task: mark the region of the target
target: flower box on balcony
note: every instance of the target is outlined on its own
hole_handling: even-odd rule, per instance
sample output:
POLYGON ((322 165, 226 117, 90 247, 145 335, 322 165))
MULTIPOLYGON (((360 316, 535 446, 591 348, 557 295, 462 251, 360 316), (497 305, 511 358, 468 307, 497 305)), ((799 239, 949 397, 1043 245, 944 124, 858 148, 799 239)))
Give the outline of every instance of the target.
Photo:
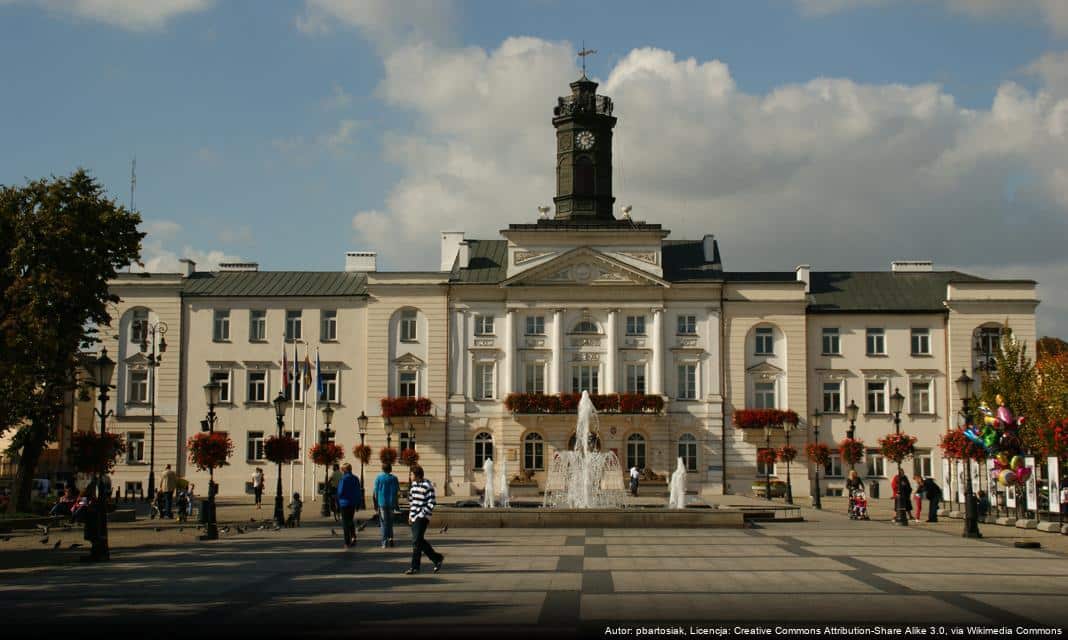
MULTIPOLYGON (((506 408, 513 413, 526 414, 563 414, 576 413, 581 394, 565 393, 554 395, 523 393, 511 393, 505 401, 506 408)), ((664 407, 663 397, 656 395, 634 394, 599 394, 590 396, 596 410, 600 413, 631 414, 657 414, 662 412, 664 407)))
POLYGON ((387 417, 426 416, 430 415, 432 404, 428 398, 418 397, 387 397, 381 399, 381 412, 383 417, 387 417))
POLYGON ((798 414, 791 410, 767 409, 739 409, 734 412, 733 417, 734 425, 738 428, 761 428, 768 426, 777 428, 786 423, 797 425, 799 421, 798 414))

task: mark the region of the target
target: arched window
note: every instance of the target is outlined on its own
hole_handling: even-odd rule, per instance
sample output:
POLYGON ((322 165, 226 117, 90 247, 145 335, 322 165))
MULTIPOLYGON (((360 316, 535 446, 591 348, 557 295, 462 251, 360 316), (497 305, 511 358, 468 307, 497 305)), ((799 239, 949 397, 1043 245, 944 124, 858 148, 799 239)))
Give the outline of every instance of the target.
MULTIPOLYGON (((588 435, 589 443, 588 447, 590 451, 600 451, 602 447, 601 440, 597 434, 592 433, 588 435)), ((568 450, 574 451, 577 443, 577 435, 573 433, 568 442, 568 450)))
POLYGON ((474 469, 483 469, 485 459, 493 459, 493 444, 492 435, 487 432, 479 432, 474 439, 474 469))
POLYGON ((532 431, 526 435, 524 439, 524 469, 529 470, 544 470, 544 441, 541 435, 532 431))
POLYGON ((572 333, 591 334, 595 334, 599 333, 599 329, 595 323, 589 320, 582 320, 573 327, 572 333))
POLYGON ((695 436, 689 433, 685 433, 679 438, 678 445, 678 457, 682 459, 685 467, 687 471, 697 471, 697 440, 695 436))
POLYGON ((587 156, 581 156, 576 160, 575 171, 575 176, 574 195, 594 195, 595 191, 595 169, 591 159, 587 156))
POLYGON ((627 438, 626 453, 626 462, 627 468, 636 467, 640 469, 646 468, 646 441, 643 435, 639 433, 633 433, 627 438))

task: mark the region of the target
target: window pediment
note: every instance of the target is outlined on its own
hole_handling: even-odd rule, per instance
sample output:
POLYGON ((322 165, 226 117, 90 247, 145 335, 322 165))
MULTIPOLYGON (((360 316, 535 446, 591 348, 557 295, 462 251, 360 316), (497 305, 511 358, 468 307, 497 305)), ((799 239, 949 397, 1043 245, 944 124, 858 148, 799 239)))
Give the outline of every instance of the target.
POLYGON ((394 359, 393 363, 396 368, 401 371, 416 371, 425 367, 425 363, 422 359, 409 352, 394 359))
POLYGON ((587 286, 622 285, 628 286, 637 285, 669 287, 670 283, 665 280, 603 253, 587 247, 580 247, 562 254, 557 257, 514 276, 501 283, 501 287, 543 285, 557 286, 562 285, 587 286))
POLYGON ((776 376, 783 373, 784 370, 768 362, 762 362, 747 369, 747 373, 769 376, 776 376))

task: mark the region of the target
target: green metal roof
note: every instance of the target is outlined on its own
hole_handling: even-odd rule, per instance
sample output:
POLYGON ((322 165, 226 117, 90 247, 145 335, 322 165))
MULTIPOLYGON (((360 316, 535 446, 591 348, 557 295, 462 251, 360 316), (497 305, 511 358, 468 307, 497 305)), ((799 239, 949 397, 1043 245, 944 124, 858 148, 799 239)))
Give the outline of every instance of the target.
POLYGON ((367 296, 366 274, 355 272, 254 271, 197 272, 184 281, 183 293, 188 296, 274 297, 311 296, 367 296))
POLYGON ((467 240, 469 251, 468 267, 464 268, 454 268, 450 277, 451 281, 464 284, 493 284, 498 283, 506 279, 507 264, 507 240, 467 240))
POLYGON ((944 301, 946 297, 948 283, 956 281, 978 282, 986 279, 955 271, 907 272, 815 272, 811 272, 809 313, 847 312, 895 312, 906 313, 929 312, 945 312, 944 301))

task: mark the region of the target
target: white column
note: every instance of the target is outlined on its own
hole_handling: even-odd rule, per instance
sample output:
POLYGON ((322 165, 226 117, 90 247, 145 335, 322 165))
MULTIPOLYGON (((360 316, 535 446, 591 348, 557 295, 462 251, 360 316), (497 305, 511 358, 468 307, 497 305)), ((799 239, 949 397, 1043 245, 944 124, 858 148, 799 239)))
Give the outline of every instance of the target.
POLYGON ((450 373, 451 377, 450 394, 457 396, 464 396, 464 389, 467 352, 466 338, 465 311, 457 308, 452 315, 451 337, 452 357, 450 364, 450 373))
POLYGON ((618 309, 609 309, 606 330, 606 366, 603 393, 610 394, 616 392, 617 370, 617 323, 618 309))
POLYGON ((515 361, 516 357, 515 329, 514 327, 516 314, 514 310, 510 309, 506 311, 504 336, 505 346, 505 357, 502 363, 503 370, 501 379, 502 385, 500 397, 505 399, 509 393, 513 392, 513 378, 516 367, 515 361))
POLYGON ((705 389, 705 395, 722 396, 722 386, 723 382, 720 378, 720 363, 721 351, 720 338, 721 334, 720 319, 720 308, 710 306, 707 310, 707 344, 706 349, 708 356, 705 360, 705 370, 707 375, 703 377, 706 382, 702 383, 705 389))
POLYGON ((563 354, 563 309, 555 309, 553 313, 551 342, 552 346, 552 359, 550 365, 550 378, 548 388, 550 394, 560 393, 561 389, 561 379, 563 368, 562 364, 563 354))
POLYGON ((663 364, 663 308, 653 308, 652 352, 652 365, 650 391, 653 394, 663 394, 663 379, 664 375, 663 364))

